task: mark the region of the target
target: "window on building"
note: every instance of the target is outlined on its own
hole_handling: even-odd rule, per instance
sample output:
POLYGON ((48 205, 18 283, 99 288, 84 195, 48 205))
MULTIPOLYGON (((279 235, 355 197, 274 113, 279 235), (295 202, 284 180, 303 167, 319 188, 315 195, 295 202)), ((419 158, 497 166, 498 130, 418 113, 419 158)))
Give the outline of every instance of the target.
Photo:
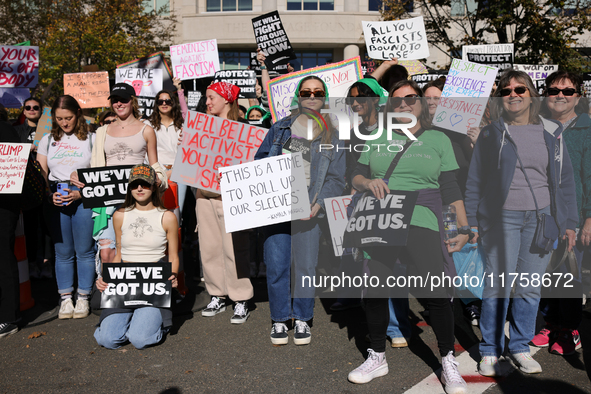
MULTIPOLYGON (((329 51, 323 52, 297 51, 295 51, 297 58, 297 60, 301 66, 301 69, 307 69, 325 65, 325 64, 333 62, 333 53, 329 51)), ((298 69, 297 66, 295 71, 299 71, 299 67, 298 69)))
MULTIPOLYGON (((368 5, 368 11, 375 11, 379 12, 384 11, 389 9, 389 7, 384 5, 382 0, 369 0, 368 5)), ((412 0, 400 0, 403 4, 406 12, 413 12, 414 10, 414 1, 412 0)))
POLYGON ((169 0, 143 0, 143 2, 144 8, 146 12, 159 11, 164 7, 165 13, 165 15, 168 15, 170 11, 169 10, 169 0))
POLYGON ((295 11, 300 10, 313 11, 317 10, 324 11, 334 11, 334 0, 287 0, 287 10, 293 10, 295 11))
POLYGON ((456 17, 461 16, 466 16, 475 12, 478 8, 478 0, 452 0, 451 5, 451 15, 456 17))
POLYGON ((222 11, 226 12, 233 11, 252 11, 252 0, 207 0, 206 7, 206 12, 218 12, 222 11))
POLYGON ((250 52, 221 51, 219 51, 219 57, 220 65, 221 69, 225 70, 240 69, 246 69, 250 64, 250 52))

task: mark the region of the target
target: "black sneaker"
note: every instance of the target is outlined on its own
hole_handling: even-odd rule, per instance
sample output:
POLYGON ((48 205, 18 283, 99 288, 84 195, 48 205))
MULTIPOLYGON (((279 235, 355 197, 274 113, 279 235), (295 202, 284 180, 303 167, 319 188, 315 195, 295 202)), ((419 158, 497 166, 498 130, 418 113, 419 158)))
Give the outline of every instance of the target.
POLYGON ((231 318, 231 323, 234 324, 240 324, 244 323, 248 319, 249 315, 248 307, 246 302, 236 302, 234 309, 234 313, 232 317, 231 318))
POLYGON ((14 324, 10 323, 1 323, 0 326, 0 338, 16 333, 18 330, 18 326, 14 324))
POLYGON ((295 322, 294 343, 297 345, 305 345, 311 343, 311 333, 310 328, 306 322, 300 320, 296 320, 295 322))
POLYGON ((288 333, 287 335, 288 330, 286 324, 281 322, 275 322, 272 326, 271 335, 270 335, 272 343, 275 345, 283 345, 288 344, 288 333))
POLYGON ((202 312, 202 316, 209 317, 214 316, 219 313, 224 312, 226 309, 225 304, 225 300, 219 297, 213 296, 212 295, 211 301, 207 306, 202 312))

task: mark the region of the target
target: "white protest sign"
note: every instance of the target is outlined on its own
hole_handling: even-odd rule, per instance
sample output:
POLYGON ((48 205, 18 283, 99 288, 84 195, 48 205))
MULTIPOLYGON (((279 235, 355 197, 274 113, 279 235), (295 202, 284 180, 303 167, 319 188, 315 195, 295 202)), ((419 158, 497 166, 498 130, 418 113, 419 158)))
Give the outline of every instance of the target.
POLYGON ((329 198, 324 199, 325 208, 335 256, 342 256, 344 250, 342 244, 345 231, 348 223, 347 208, 351 202, 353 196, 339 196, 341 197, 329 198))
POLYGON ((170 46, 170 53, 174 76, 183 80, 201 78, 209 76, 214 76, 216 72, 220 70, 218 48, 216 39, 201 41, 197 42, 170 46))
POLYGON ((362 21, 363 30, 368 54, 369 57, 374 59, 389 60, 393 57, 403 60, 413 60, 427 58, 430 56, 429 47, 423 17, 414 18, 395 21, 376 22, 372 21, 362 21))
POLYGON ((163 89, 163 77, 161 69, 131 68, 119 68, 115 70, 115 83, 125 83, 131 85, 135 91, 137 97, 155 97, 158 92, 163 89))
POLYGON ((457 59, 453 59, 432 124, 439 127, 463 134, 467 134, 468 129, 472 127, 478 127, 485 111, 489 96, 493 86, 498 69, 493 67, 469 62, 457 59))
POLYGON ((0 194, 21 194, 31 145, 32 144, 12 143, 0 143, 0 194))
POLYGON ((304 169, 304 160, 300 152, 293 154, 281 155, 239 165, 220 168, 221 186, 226 232, 232 232, 306 218, 310 217, 310 205, 304 169))
POLYGON ((19 108, 24 105, 25 100, 29 98, 31 94, 28 88, 0 88, 0 104, 7 108, 19 108))
POLYGON ((543 93, 545 83, 545 79, 551 74, 559 69, 559 65, 534 65, 514 64, 513 67, 515 70, 522 71, 526 72, 530 77, 538 89, 540 94, 543 93))
POLYGON ((26 87, 33 88, 38 84, 39 64, 39 46, 0 46, 0 87, 26 87))

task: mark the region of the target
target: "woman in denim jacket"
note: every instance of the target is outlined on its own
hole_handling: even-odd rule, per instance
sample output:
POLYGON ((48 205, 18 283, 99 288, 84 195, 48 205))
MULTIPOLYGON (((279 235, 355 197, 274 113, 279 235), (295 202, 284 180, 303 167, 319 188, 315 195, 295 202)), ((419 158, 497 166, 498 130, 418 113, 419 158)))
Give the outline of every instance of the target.
POLYGON ((327 89, 323 81, 315 76, 309 76, 302 79, 297 88, 292 107, 297 106, 291 115, 279 121, 272 126, 256 154, 255 159, 276 156, 294 151, 292 141, 299 141, 297 145, 304 147, 305 172, 311 206, 311 214, 309 219, 268 226, 263 229, 265 237, 264 250, 265 263, 267 267, 267 282, 272 323, 271 338, 272 343, 283 345, 288 343, 287 322, 295 319, 294 344, 303 345, 310 343, 311 337, 310 327, 313 316, 315 289, 301 286, 301 278, 305 276, 314 277, 318 259, 319 243, 321 232, 319 224, 324 210, 324 199, 341 195, 344 188, 345 158, 342 141, 338 140, 335 129, 327 116, 321 117, 319 113, 322 108, 326 107, 327 89), (309 119, 314 119, 314 134, 312 142, 307 140, 307 127, 309 119), (295 270, 295 281, 294 298, 291 297, 291 269, 292 263, 295 270))

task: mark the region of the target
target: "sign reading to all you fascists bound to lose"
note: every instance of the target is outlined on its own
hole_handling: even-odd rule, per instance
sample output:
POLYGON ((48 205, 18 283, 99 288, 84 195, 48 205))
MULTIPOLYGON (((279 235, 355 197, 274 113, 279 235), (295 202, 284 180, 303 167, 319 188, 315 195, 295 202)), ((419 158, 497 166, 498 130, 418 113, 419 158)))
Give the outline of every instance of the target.
POLYGON ((169 308, 171 304, 172 282, 168 280, 171 276, 171 263, 141 263, 128 262, 124 263, 103 263, 103 280, 109 285, 101 294, 101 308, 133 308, 149 306, 164 308, 169 308))
POLYGON ((301 153, 277 156, 235 166, 220 168, 221 186, 226 232, 232 232, 309 217, 310 213, 310 203, 306 183, 303 158, 301 153))
POLYGON ((347 208, 352 200, 352 196, 343 196, 324 199, 324 202, 326 211, 326 215, 328 222, 335 256, 342 256, 344 251, 343 244, 343 237, 348 223, 347 208))
MULTIPOLYGON (((110 206, 123 203, 126 195, 130 171, 133 166, 129 165, 121 166, 100 167, 81 169, 77 169, 79 180, 86 185, 81 189, 82 200, 84 208, 97 208, 110 206)), ((127 153, 122 151, 122 154, 127 153)))
POLYGON ((174 76, 182 80, 202 78, 210 76, 214 76, 216 72, 220 70, 218 48, 216 39, 209 40, 170 46, 170 53, 174 76))
POLYGON ((423 17, 415 17, 417 18, 405 19, 396 21, 374 22, 363 21, 362 22, 368 56, 374 59, 389 60, 393 57, 403 60, 413 60, 427 58, 430 56, 429 48, 424 24, 423 17))
POLYGON ((251 125, 192 111, 188 111, 183 128, 183 138, 173 166, 171 180, 213 192, 220 193, 220 187, 215 178, 219 167, 225 167, 253 161, 255 154, 262 142, 268 130, 255 125, 251 125))
POLYGON ((253 70, 224 70, 216 72, 214 79, 214 82, 224 81, 237 86, 240 88, 239 98, 256 98, 256 72, 253 70))
POLYGON ((73 96, 80 104, 81 108, 90 108, 109 107, 109 102, 108 98, 110 94, 108 72, 93 72, 69 74, 64 74, 64 94, 73 96))
POLYGON ((0 143, 0 194, 20 194, 22 190, 31 144, 7 143, 0 143))
POLYGON ((25 87, 34 88, 38 83, 39 61, 39 47, 35 46, 0 46, 0 87, 25 87))
POLYGON ((297 59, 281 21, 278 11, 274 11, 269 13, 252 19, 255 38, 258 46, 266 56, 265 63, 267 67, 272 68, 279 64, 284 64, 293 59, 297 59))
POLYGON ((467 134, 468 128, 480 126, 480 122, 485 111, 489 96, 493 86, 498 70, 494 67, 453 59, 442 93, 432 124, 439 127, 463 134, 467 134))

